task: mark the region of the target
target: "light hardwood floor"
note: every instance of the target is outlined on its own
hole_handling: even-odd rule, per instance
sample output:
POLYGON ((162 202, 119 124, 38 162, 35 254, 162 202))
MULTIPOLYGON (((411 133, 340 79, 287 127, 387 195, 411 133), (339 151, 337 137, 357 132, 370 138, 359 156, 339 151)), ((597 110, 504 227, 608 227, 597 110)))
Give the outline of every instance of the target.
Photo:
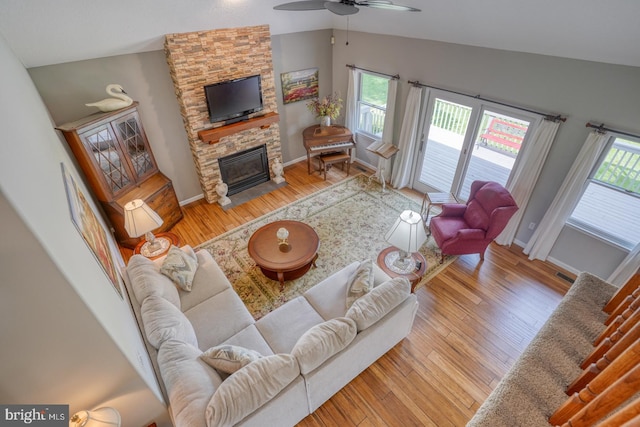
MULTIPOLYGON (((416 290, 419 306, 413 328, 408 337, 377 361, 316 411, 301 422, 298 426, 360 426, 464 426, 542 325, 571 285, 556 275, 558 271, 570 277, 575 276, 548 263, 528 260, 518 246, 507 248, 492 244, 481 262, 478 255, 463 255, 425 286, 416 290)), ((308 175, 304 161, 285 168, 285 176, 289 185, 225 212, 218 205, 199 201, 183 207, 185 218, 171 230, 181 238, 182 243, 194 246, 270 211, 342 180, 346 176, 339 168, 330 170, 325 181, 317 174, 308 175)), ((421 202, 421 195, 411 190, 402 191, 421 202)), ((359 165, 353 164, 352 175, 359 172, 359 165)), ((131 251, 122 250, 126 260, 131 251)))

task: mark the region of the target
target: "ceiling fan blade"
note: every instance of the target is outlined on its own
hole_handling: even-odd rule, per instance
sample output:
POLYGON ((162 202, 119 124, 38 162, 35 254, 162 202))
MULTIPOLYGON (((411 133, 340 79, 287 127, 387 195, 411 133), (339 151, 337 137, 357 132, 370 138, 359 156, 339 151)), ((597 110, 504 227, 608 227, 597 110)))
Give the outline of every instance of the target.
POLYGON ((302 11, 311 10, 325 10, 325 0, 303 0, 301 1, 296 1, 279 5, 274 7, 275 10, 302 11))
POLYGON ((359 10, 358 8, 352 5, 348 4, 329 1, 324 1, 324 7, 329 10, 335 14, 340 15, 349 15, 357 13, 359 10))
POLYGON ((362 6, 381 9, 399 11, 404 11, 419 12, 422 10, 408 6, 400 5, 395 4, 390 1, 386 0, 364 0, 364 1, 355 3, 361 7, 362 6))

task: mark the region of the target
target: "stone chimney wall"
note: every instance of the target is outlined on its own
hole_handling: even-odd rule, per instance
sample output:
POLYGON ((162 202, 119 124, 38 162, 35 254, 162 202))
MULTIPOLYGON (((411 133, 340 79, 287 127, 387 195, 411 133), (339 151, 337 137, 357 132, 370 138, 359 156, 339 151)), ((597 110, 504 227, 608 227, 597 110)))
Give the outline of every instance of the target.
POLYGON ((260 74, 264 109, 253 115, 261 115, 271 112, 277 113, 277 107, 269 25, 173 34, 165 35, 165 52, 184 124, 202 189, 206 199, 210 204, 218 199, 215 189, 220 173, 217 159, 234 153, 265 144, 270 166, 276 157, 281 159, 280 126, 276 123, 265 129, 259 128, 249 129, 223 138, 215 144, 209 144, 201 141, 198 137, 199 131, 213 127, 210 123, 204 90, 205 85, 242 77, 260 74))

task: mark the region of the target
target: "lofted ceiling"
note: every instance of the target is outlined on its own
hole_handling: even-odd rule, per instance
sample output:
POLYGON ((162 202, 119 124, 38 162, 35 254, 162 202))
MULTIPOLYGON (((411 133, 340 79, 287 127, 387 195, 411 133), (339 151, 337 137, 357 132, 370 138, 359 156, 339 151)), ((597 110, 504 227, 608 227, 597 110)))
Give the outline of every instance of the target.
POLYGON ((163 34, 171 33, 268 24, 273 35, 330 28, 346 29, 348 20, 349 30, 424 39, 640 67, 640 26, 637 21, 640 14, 640 3, 636 0, 540 0, 534 1, 492 0, 398 0, 394 2, 423 9, 416 13, 364 8, 348 18, 335 15, 327 10, 297 12, 273 10, 273 6, 292 0, 120 0, 98 1, 76 0, 0 0, 0 33, 27 68, 87 59, 163 49, 163 34))

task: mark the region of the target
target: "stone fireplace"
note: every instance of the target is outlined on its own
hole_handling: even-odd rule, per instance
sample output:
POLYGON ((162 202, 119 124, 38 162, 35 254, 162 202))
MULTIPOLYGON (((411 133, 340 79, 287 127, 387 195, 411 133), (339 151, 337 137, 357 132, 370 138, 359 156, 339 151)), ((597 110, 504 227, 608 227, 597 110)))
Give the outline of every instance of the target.
POLYGON ((259 184, 270 180, 269 164, 268 162, 266 146, 261 144, 261 146, 240 152, 218 159, 219 167, 222 179, 228 185, 228 196, 238 193, 259 184))
POLYGON ((257 127, 240 131, 224 137, 212 144, 202 141, 198 136, 198 132, 208 129, 217 124, 212 125, 209 121, 208 112, 203 86, 210 84, 237 78, 260 74, 262 82, 263 110, 255 115, 277 113, 277 106, 271 47, 270 31, 267 25, 248 27, 165 35, 165 52, 196 169, 205 198, 210 203, 216 202, 218 198, 215 187, 219 178, 230 186, 223 178, 220 171, 220 159, 264 145, 266 152, 267 165, 266 174, 271 174, 268 166, 276 158, 281 159, 280 135, 278 122, 266 127, 257 127))

